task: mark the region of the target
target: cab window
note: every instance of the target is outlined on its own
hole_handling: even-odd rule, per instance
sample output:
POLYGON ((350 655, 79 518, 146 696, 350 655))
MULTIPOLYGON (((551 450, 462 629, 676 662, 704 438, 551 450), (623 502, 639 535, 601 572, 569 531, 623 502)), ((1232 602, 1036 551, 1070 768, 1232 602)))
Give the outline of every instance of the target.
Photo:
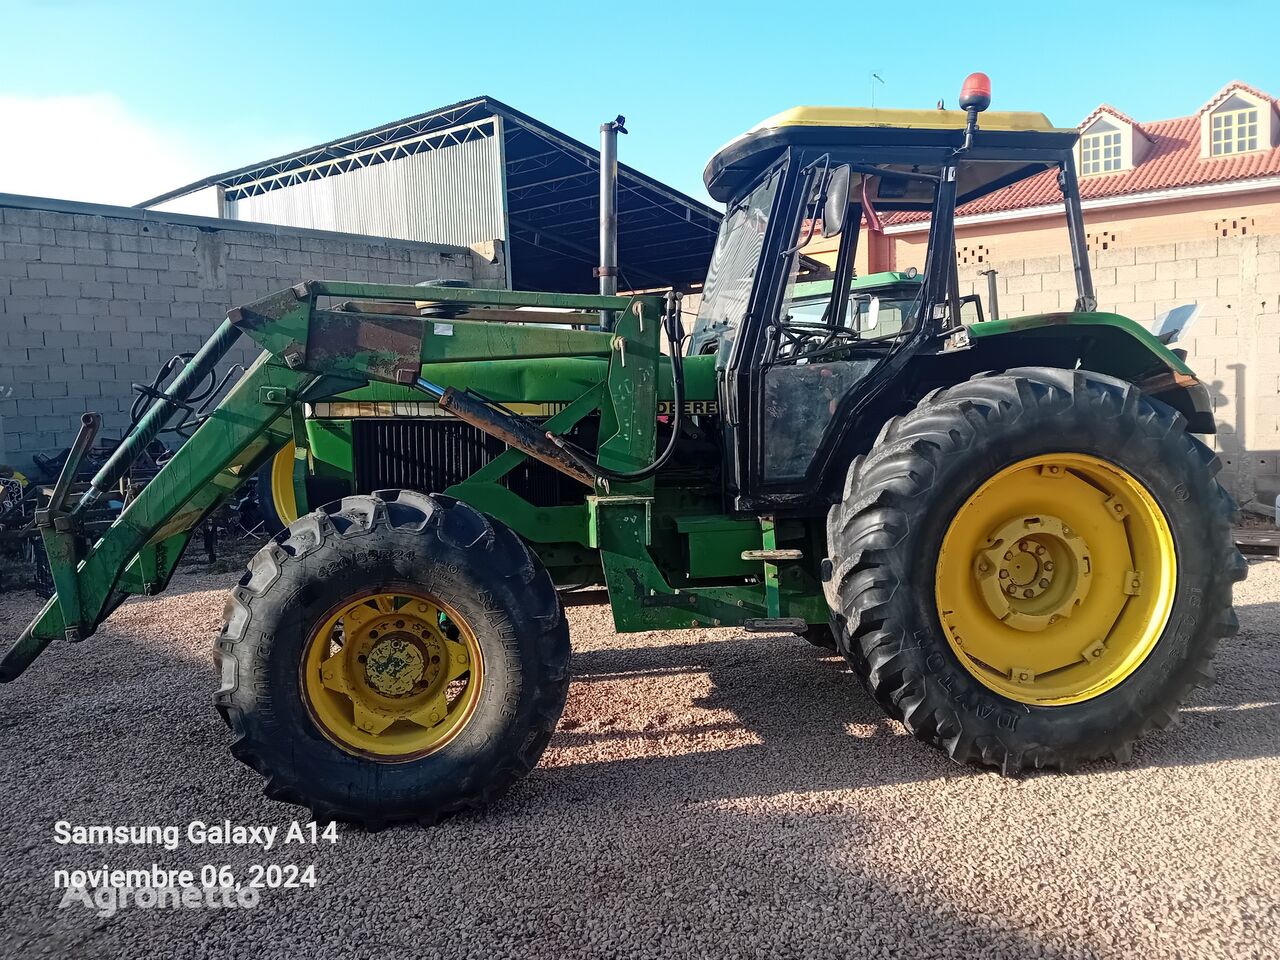
POLYGON ((690 340, 689 352, 695 354, 718 352, 722 363, 731 350, 746 312, 759 268, 765 237, 777 192, 783 177, 783 167, 779 165, 765 175, 761 182, 745 197, 731 205, 722 223, 712 255, 698 315, 690 340))

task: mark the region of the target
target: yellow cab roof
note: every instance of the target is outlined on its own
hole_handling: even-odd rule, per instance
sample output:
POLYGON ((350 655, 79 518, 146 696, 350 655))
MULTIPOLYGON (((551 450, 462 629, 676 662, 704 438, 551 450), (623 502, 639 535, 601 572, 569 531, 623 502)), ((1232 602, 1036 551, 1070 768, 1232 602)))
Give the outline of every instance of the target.
MULTIPOLYGON (((824 106, 797 106, 768 118, 722 147, 708 162, 703 180, 714 199, 724 201, 785 144, 879 145, 892 154, 893 145, 938 147, 957 146, 968 119, 966 111, 824 106)), ((1079 135, 1075 128, 1056 128, 1042 112, 988 111, 978 115, 979 137, 1010 151, 1009 162, 1017 166, 1027 162, 1019 157, 1020 149, 1069 151, 1079 135)))
MULTIPOLYGON (((964 128, 967 122, 967 113, 961 110, 933 110, 822 106, 796 106, 771 117, 753 127, 752 131, 784 127, 879 127, 947 130, 964 128)), ((979 114, 979 128, 986 130, 1054 132, 1076 132, 1055 127, 1043 113, 1019 111, 1011 112, 989 111, 979 114)))

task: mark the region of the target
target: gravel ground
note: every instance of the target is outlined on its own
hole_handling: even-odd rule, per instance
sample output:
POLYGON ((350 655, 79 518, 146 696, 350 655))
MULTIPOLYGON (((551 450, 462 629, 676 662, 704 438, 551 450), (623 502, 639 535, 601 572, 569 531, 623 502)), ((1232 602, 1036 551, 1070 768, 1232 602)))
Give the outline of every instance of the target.
MULTIPOLYGON (((1129 765, 1101 764, 1075 776, 1039 775, 1015 781, 956 766, 885 720, 840 662, 792 637, 746 636, 727 630, 617 637, 603 608, 572 610, 575 678, 564 718, 540 768, 494 809, 431 829, 399 828, 372 835, 343 828, 336 844, 314 848, 66 846, 54 842, 54 824, 186 824, 193 820, 286 826, 301 811, 262 799, 257 775, 229 758, 227 732, 209 704, 213 680, 209 650, 231 576, 185 575, 164 598, 127 603, 94 639, 78 648, 57 644, 18 684, 0 690, 0 807, 10 826, 0 834, 0 957, 626 957, 741 956, 1275 957, 1280 943, 1280 561, 1255 562, 1237 595, 1242 631, 1219 655, 1219 685, 1198 695, 1178 727, 1144 741, 1129 765), (320 881, 315 889, 267 890, 254 910, 126 910, 102 917, 76 903, 60 909, 52 874, 57 868, 144 867, 315 863, 320 881)), ((39 603, 30 593, 0 599, 0 637, 12 637, 39 603)))

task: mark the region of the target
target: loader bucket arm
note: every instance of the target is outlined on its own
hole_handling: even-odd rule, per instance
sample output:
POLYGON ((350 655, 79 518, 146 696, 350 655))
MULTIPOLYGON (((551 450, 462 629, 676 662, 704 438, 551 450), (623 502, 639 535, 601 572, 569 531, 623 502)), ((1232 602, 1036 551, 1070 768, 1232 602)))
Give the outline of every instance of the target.
POLYGON ((464 288, 432 288, 315 281, 299 285, 232 311, 162 397, 155 399, 81 497, 72 505, 51 502, 39 521, 57 591, 0 660, 0 683, 14 680, 54 639, 85 640, 128 594, 155 594, 163 590, 195 528, 295 434, 292 412, 302 404, 377 380, 413 385, 431 362, 570 355, 611 357, 616 337, 578 327, 597 322, 598 310, 634 311, 658 325, 659 299, 538 294, 464 288), (95 542, 89 542, 82 521, 88 507, 125 476, 133 460, 166 425, 201 378, 219 362, 240 335, 247 335, 265 349, 191 436, 95 542), (506 321, 521 307, 520 325, 487 319, 461 319, 482 306, 506 321), (415 305, 426 296, 447 307, 433 316, 420 316, 415 305), (340 297, 349 301, 330 308, 317 305, 340 297))
POLYGON ((73 641, 85 639, 128 593, 154 594, 163 589, 196 526, 249 478, 259 464, 272 455, 293 434, 288 420, 277 426, 284 408, 258 402, 264 389, 280 392, 279 396, 298 395, 316 376, 276 365, 265 354, 256 361, 214 411, 87 551, 77 531, 73 512, 56 519, 64 529, 42 529, 57 591, 0 662, 0 682, 17 678, 48 644, 61 636, 73 641))

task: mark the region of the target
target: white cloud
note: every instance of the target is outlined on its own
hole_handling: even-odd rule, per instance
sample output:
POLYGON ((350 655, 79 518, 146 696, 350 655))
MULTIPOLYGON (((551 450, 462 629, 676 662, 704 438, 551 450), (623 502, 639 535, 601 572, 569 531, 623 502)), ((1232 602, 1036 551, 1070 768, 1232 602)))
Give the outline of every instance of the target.
POLYGON ((0 192, 113 204, 131 205, 218 171, 202 160, 196 146, 133 115, 118 98, 108 94, 36 97, 0 94, 0 174, 0 192))

